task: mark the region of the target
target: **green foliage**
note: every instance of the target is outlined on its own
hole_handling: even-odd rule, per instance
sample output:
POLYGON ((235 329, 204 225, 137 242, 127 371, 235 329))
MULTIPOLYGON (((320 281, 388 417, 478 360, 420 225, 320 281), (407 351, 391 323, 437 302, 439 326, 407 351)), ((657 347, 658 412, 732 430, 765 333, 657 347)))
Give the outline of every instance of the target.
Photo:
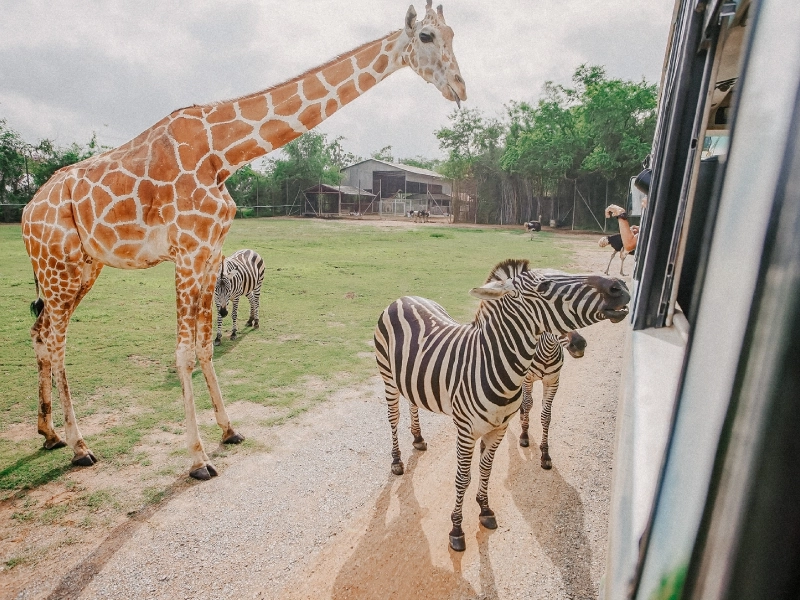
MULTIPOLYGON (((300 195, 303 190, 320 183, 337 185, 341 182, 340 169, 345 166, 357 162, 358 158, 342 149, 341 136, 330 142, 325 134, 310 131, 284 146, 280 156, 269 161, 265 172, 261 173, 250 165, 246 165, 230 176, 226 182, 226 187, 238 206, 283 206, 293 203, 300 195)), ((243 212, 238 216, 243 217, 249 216, 243 212)))
MULTIPOLYGON (((626 191, 628 178, 638 172, 640 163, 649 152, 655 126, 656 110, 656 86, 644 82, 634 82, 608 78, 603 67, 582 65, 574 73, 571 87, 547 82, 538 103, 510 102, 503 121, 485 119, 477 109, 457 111, 450 116, 451 125, 436 132, 441 148, 449 155, 439 170, 453 179, 474 181, 475 193, 484 201, 477 217, 491 222, 501 212, 501 204, 519 204, 522 195, 553 198, 567 188, 568 204, 572 205, 575 183, 580 181, 586 187, 595 189, 596 210, 601 211, 609 188, 618 195, 626 191)), ((515 214, 518 222, 524 219, 518 206, 503 207, 504 213, 515 214)))
POLYGON ((371 157, 377 160, 380 160, 388 162, 394 162, 394 159, 392 151, 392 146, 388 145, 375 152, 371 153, 371 157))
MULTIPOLYGON (((564 267, 570 258, 553 235, 543 232, 534 239, 505 231, 427 225, 416 228, 387 228, 308 219, 251 219, 234 221, 223 249, 226 256, 241 248, 254 248, 265 259, 266 275, 262 291, 260 330, 245 327, 247 300, 240 307, 240 338, 230 341, 231 318, 225 319, 222 345, 215 348, 214 364, 227 405, 243 400, 270 408, 274 424, 289 419, 322 400, 338 386, 356 385, 377 374, 371 342, 378 314, 394 299, 409 294, 426 296, 442 304, 457 320, 470 321, 478 304, 466 291, 482 283, 494 263, 510 257, 528 257, 536 267, 564 267), (327 382, 323 391, 307 382, 327 382)), ((173 265, 167 263, 137 272, 106 267, 74 314, 69 329, 66 363, 77 418, 84 426, 91 415, 104 425, 86 440, 102 463, 117 467, 134 464, 147 465, 151 434, 183 433, 184 418, 180 383, 175 372, 175 298, 173 265)), ((4 384, 0 402, 0 499, 60 478, 72 469, 70 449, 41 450, 42 439, 36 432, 38 390, 36 361, 29 336, 32 320, 27 307, 35 295, 31 266, 22 242, 19 224, 0 226, 0 311, 5 316, 0 322, 0 379, 4 384)), ((198 412, 211 413, 211 402, 199 367, 193 378, 198 412)), ((60 404, 54 391, 53 417, 57 428, 64 430, 60 404)), ((202 434, 207 444, 217 445, 220 430, 213 426, 202 434)), ((188 456, 182 450, 170 459, 182 473, 188 456)), ((229 410, 235 426, 248 436, 248 422, 237 422, 237 410, 229 410)))

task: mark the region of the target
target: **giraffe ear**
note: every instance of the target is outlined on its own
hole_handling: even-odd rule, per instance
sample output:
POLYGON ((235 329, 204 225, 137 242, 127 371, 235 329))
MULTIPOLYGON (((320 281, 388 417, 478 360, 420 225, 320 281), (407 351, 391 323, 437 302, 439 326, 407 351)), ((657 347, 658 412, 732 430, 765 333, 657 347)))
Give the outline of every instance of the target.
POLYGON ((417 14, 415 10, 413 5, 410 5, 406 15, 405 22, 405 27, 406 33, 410 36, 412 36, 416 21, 417 14))

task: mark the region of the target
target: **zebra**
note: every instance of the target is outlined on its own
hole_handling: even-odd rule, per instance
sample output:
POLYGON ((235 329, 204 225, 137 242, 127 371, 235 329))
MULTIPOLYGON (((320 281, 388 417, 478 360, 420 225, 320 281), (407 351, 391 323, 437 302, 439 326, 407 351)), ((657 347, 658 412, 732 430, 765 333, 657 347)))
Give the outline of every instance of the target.
MULTIPOLYGON (((529 447, 529 414, 532 407, 532 386, 535 381, 542 381, 543 389, 541 423, 542 421, 541 465, 543 469, 552 469, 552 462, 549 455, 548 438, 552 402, 559 386, 560 371, 564 362, 563 348, 567 350, 574 358, 581 358, 585 353, 586 339, 575 330, 562 335, 545 332, 540 335, 535 349, 532 363, 523 381, 523 398, 520 410, 520 421, 522 430, 519 440, 520 447, 529 447)), ((493 270, 487 281, 498 281, 520 275, 521 263, 512 263, 493 270)))
POLYGON ((391 303, 380 315, 374 334, 376 362, 384 382, 392 440, 392 472, 400 476, 404 471, 397 439, 400 394, 409 400, 413 446, 423 451, 428 447, 421 433, 418 414, 419 407, 451 416, 457 429, 456 505, 451 516, 453 527, 449 535, 450 547, 457 552, 465 550, 465 537, 461 526, 463 497, 470 482, 470 468, 475 442, 481 438, 480 481, 477 497, 481 524, 490 529, 497 528, 494 512, 489 508, 487 489, 494 454, 522 400, 522 382, 532 363, 538 337, 545 331, 564 333, 607 319, 617 323, 625 318, 630 297, 622 280, 595 275, 573 275, 556 271, 528 270, 528 261, 511 259, 498 264, 484 285, 470 290, 470 294, 482 300, 473 323, 459 324, 436 302, 421 297, 405 296, 391 303), (499 274, 507 272, 520 273, 508 279, 499 274))
POLYGON ((541 457, 541 468, 546 469, 552 468, 552 462, 549 454, 548 437, 552 403, 559 386, 560 371, 564 362, 564 348, 575 358, 582 358, 586 345, 586 340, 577 332, 573 331, 562 336, 544 332, 539 338, 534 354, 533 362, 523 381, 523 398, 520 410, 520 421, 522 430, 519 440, 520 447, 529 447, 528 429, 529 425, 529 414, 533 406, 532 393, 533 383, 538 380, 542 381, 543 389, 541 421, 542 425, 542 440, 540 445, 541 457))
POLYGON ((218 310, 217 327, 217 332, 214 342, 215 347, 220 345, 222 336, 222 320, 228 313, 227 308, 228 302, 233 301, 232 316, 233 326, 230 340, 234 340, 237 336, 237 317, 239 298, 246 295, 250 304, 250 317, 245 326, 259 327, 259 299, 264 276, 264 262, 257 252, 249 249, 243 249, 236 252, 227 259, 223 257, 214 292, 214 303, 218 310))

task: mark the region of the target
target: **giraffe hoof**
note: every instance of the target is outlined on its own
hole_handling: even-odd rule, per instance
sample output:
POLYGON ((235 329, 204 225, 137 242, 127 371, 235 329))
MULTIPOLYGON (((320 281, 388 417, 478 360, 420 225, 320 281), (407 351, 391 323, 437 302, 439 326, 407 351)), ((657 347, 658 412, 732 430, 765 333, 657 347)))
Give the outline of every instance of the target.
POLYGON ((523 438, 522 434, 519 439, 519 445, 522 447, 529 447, 529 439, 527 435, 526 434, 523 438))
POLYGON ((55 439, 57 440, 51 441, 45 441, 42 447, 46 450, 53 450, 64 447, 68 444, 64 441, 59 438, 55 439))
POLYGON ((413 444, 412 444, 415 449, 422 451, 426 451, 427 449, 427 444, 422 437, 418 437, 420 438, 414 440, 413 444))
POLYGON ((241 443, 246 439, 243 435, 233 432, 232 434, 222 440, 222 444, 237 444, 241 443))
POLYGON ((95 456, 90 452, 80 457, 73 457, 71 463, 76 466, 82 466, 86 467, 91 466, 98 462, 95 456))
POLYGON ((449 537, 450 548, 457 552, 461 552, 465 551, 466 547, 465 541, 465 537, 463 533, 459 535, 454 535, 451 533, 449 537))
POLYGON ((404 474, 404 466, 402 462, 398 460, 398 461, 392 464, 391 466, 391 470, 394 475, 400 475, 404 474))
POLYGON ((215 468, 211 464, 207 464, 197 469, 190 471, 190 475, 192 478, 204 481, 210 480, 212 477, 216 477, 218 474, 215 468))
POLYGON ((491 510, 486 509, 484 512, 488 511, 488 514, 482 514, 479 516, 479 520, 482 526, 488 529, 492 530, 497 529, 497 524, 495 516, 491 510))

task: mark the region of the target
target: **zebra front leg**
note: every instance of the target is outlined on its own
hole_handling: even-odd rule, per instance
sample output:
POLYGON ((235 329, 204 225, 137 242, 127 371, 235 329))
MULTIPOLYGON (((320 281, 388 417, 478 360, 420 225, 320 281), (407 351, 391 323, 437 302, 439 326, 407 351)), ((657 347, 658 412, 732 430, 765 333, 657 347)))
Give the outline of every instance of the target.
POLYGON ((415 449, 423 451, 427 450, 427 444, 421 434, 421 430, 419 422, 419 410, 417 406, 411 403, 409 403, 411 422, 411 432, 414 437, 413 446, 415 449))
POLYGON ((543 379, 543 393, 541 418, 542 428, 542 441, 540 445, 541 455, 541 468, 548 470, 552 468, 552 462, 549 453, 548 438, 552 404, 555 395, 558 389, 559 383, 559 377, 557 373, 556 375, 548 380, 543 379))
POLYGON ((529 436, 528 432, 529 426, 529 416, 532 406, 532 391, 533 379, 527 375, 523 381, 523 400, 521 405, 520 414, 521 433, 519 439, 519 445, 522 447, 529 447, 529 436))
POLYGON ((215 347, 221 345, 222 333, 222 322, 223 318, 222 311, 222 307, 217 306, 217 330, 215 338, 213 343, 215 347))
POLYGON ((454 551, 463 552, 466 547, 464 534, 461 526, 463 520, 462 511, 464 494, 470 482, 471 476, 471 465, 475 442, 471 432, 466 432, 459 428, 457 435, 457 471, 455 483, 456 491, 456 502, 454 510, 451 516, 453 527, 449 535, 450 546, 454 551))
POLYGON ((479 517, 480 523, 488 529, 497 529, 497 524, 494 512, 489 508, 488 495, 488 484, 495 452, 505 434, 507 427, 507 423, 483 436, 481 441, 480 476, 479 490, 476 499, 481 509, 479 517))
POLYGON ((404 466, 401 458, 401 454, 398 441, 397 430, 399 419, 399 391, 392 385, 385 381, 385 392, 388 410, 388 417, 391 429, 392 441, 392 461, 391 470, 394 475, 402 475, 404 472, 404 466))
POLYGON ((231 341, 237 339, 237 316, 238 310, 239 298, 232 299, 232 332, 230 337, 231 341))

